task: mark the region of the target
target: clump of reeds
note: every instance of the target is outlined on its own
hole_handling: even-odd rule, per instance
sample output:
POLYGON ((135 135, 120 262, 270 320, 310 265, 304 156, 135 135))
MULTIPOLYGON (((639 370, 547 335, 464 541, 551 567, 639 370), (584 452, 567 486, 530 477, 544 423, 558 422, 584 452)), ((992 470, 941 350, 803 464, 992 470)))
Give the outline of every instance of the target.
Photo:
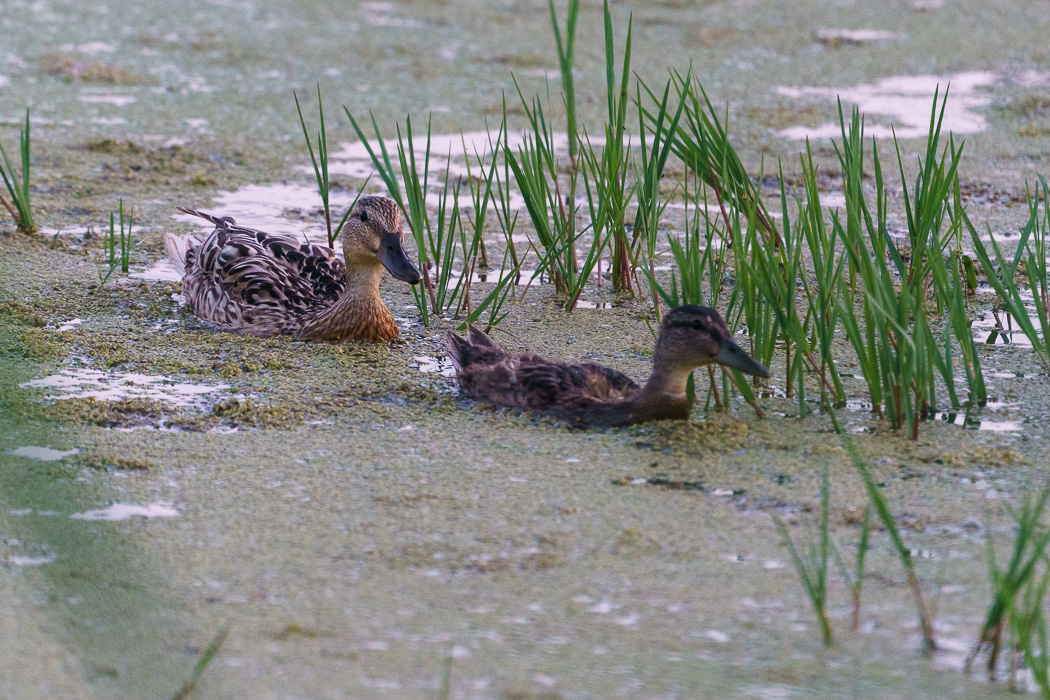
POLYGON ((99 282, 99 287, 103 287, 118 267, 123 274, 127 274, 129 270, 130 257, 139 242, 133 239, 132 235, 133 219, 133 212, 129 211, 126 229, 123 200, 119 199, 119 230, 116 224, 116 218, 114 212, 110 212, 109 228, 103 237, 104 260, 98 270, 99 282))
MULTIPOLYGON (((516 150, 511 148, 508 137, 504 138, 504 156, 522 196, 539 244, 536 248, 540 261, 534 277, 546 272, 552 280, 557 291, 564 296, 566 310, 574 309, 592 272, 597 264, 610 234, 595 231, 583 263, 578 260, 577 243, 586 230, 593 229, 594 221, 582 231, 577 231, 575 221, 579 209, 574 196, 563 195, 559 175, 560 167, 556 153, 553 127, 546 117, 541 100, 537 97, 530 102, 518 87, 518 93, 529 124, 521 144, 516 150)), ((583 168, 587 197, 596 213, 599 209, 590 185, 587 169, 583 168)), ((568 177, 568 193, 575 193, 577 174, 574 166, 568 177)), ((570 144, 577 137, 569 134, 570 144)))
POLYGON ((835 229, 849 255, 850 279, 840 282, 837 303, 845 333, 857 354, 863 376, 869 388, 874 411, 887 417, 895 428, 910 427, 913 439, 917 438, 920 418, 934 414, 937 398, 935 377, 940 375, 953 408, 961 407, 955 390, 952 339, 962 347, 971 403, 982 405, 986 397, 982 373, 965 307, 961 257, 958 251, 944 255, 966 215, 960 204, 952 208, 952 193, 958 182, 958 169, 962 148, 952 140, 942 149, 939 143, 947 95, 939 102, 935 94, 927 146, 910 193, 898 145, 897 158, 902 180, 911 256, 902 253, 888 232, 884 183, 877 146, 873 154, 876 210, 873 215, 863 194, 863 123, 856 108, 848 125, 839 108, 843 147, 837 149, 842 166, 847 215, 845 227, 835 218, 835 229), (948 312, 949 322, 938 338, 933 331, 928 309, 932 303, 948 312), (861 287, 863 316, 857 314, 855 294, 861 287))
POLYGON ((1010 684, 1011 690, 1017 691, 1016 673, 1021 662, 1030 671, 1043 699, 1050 699, 1050 648, 1043 609, 1043 604, 1050 581, 1050 567, 1044 567, 1044 572, 1041 578, 1030 576, 1018 601, 1010 614, 1010 624, 1014 646, 1014 653, 1011 657, 1011 667, 1010 684))
POLYGON ((1041 607, 1034 605, 1034 599, 1042 600, 1047 585, 1045 580, 1034 588, 1029 588, 1036 579, 1037 564, 1046 561, 1047 549, 1050 544, 1050 529, 1040 523, 1050 496, 1050 488, 1045 488, 1037 497, 1025 497, 1019 511, 1011 511, 1017 526, 1010 559, 1005 568, 1000 568, 996 560, 991 528, 986 528, 989 575, 993 590, 993 598, 977 643, 966 661, 965 670, 969 671, 978 655, 985 649, 989 649, 988 670, 990 677, 994 674, 1003 642, 1003 633, 1012 625, 1017 636, 1018 648, 1031 654, 1032 634, 1037 631, 1042 618, 1041 607), (1027 601, 1018 597, 1023 593, 1030 597, 1027 601))
POLYGON ((19 231, 31 235, 37 231, 33 217, 30 193, 30 125, 29 112, 27 108, 24 126, 20 133, 20 177, 0 142, 0 155, 3 161, 0 165, 0 174, 11 201, 9 203, 0 193, 0 201, 12 217, 19 231))
POLYGON ((1045 366, 1050 368, 1050 286, 1048 282, 1047 241, 1050 236, 1050 191, 1044 178, 1039 176, 1035 191, 1027 190, 1029 220, 1023 228, 1015 251, 1011 257, 1005 257, 989 227, 988 234, 995 260, 989 254, 987 247, 967 215, 962 210, 960 218, 970 235, 978 262, 997 295, 997 305, 1004 309, 1025 335, 1045 366), (1025 277, 1034 312, 1029 311, 1018 277, 1025 277), (1020 272, 1022 262, 1024 272, 1020 272))

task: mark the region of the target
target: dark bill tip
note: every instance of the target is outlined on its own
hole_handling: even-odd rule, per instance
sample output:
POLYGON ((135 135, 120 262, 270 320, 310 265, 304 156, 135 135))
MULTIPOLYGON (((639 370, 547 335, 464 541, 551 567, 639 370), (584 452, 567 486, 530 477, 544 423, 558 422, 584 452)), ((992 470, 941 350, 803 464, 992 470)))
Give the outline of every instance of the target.
POLYGON ((415 285, 423 279, 419 270, 408 257, 404 249, 400 234, 395 232, 386 232, 383 236, 378 257, 380 261, 391 275, 397 279, 415 285))
POLYGON ((727 338, 722 341, 721 347, 716 357, 716 362, 732 369, 736 369, 744 373, 765 378, 770 377, 770 372, 766 367, 756 361, 749 355, 733 340, 727 338))

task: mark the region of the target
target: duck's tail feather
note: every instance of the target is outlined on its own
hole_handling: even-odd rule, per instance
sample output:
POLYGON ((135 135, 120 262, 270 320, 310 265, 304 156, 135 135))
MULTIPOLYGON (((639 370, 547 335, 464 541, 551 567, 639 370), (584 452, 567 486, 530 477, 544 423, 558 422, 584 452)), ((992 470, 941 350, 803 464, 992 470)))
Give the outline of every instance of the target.
POLYGON ((180 206, 175 208, 180 212, 202 218, 219 227, 225 227, 237 224, 233 218, 228 216, 220 217, 200 211, 180 206))
POLYGON ((449 351, 449 355, 455 368, 458 373, 462 371, 464 366, 464 360, 470 349, 470 343, 465 339, 450 330, 447 334, 449 351))
POLYGON ((200 238, 192 234, 182 235, 177 235, 169 232, 164 235, 165 248, 169 258, 174 266, 181 274, 185 273, 188 257, 191 249, 196 246, 200 245, 202 242, 200 238))
POLYGON ((483 331, 473 324, 467 323, 468 334, 467 338, 472 346, 503 350, 497 343, 496 343, 483 331))
POLYGON ((452 331, 447 332, 450 359, 459 374, 465 368, 478 363, 487 364, 497 361, 505 355, 504 349, 478 328, 472 324, 468 324, 468 334, 465 339, 452 331))

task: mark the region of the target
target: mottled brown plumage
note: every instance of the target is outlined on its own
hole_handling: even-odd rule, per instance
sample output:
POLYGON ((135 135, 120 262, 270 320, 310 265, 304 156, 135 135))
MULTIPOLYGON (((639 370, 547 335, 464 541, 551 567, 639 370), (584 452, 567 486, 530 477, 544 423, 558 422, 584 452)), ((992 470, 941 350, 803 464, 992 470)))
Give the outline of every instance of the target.
POLYGON ((196 236, 166 235, 165 244, 173 263, 184 271, 183 292, 192 313, 221 328, 264 337, 287 334, 309 339, 336 342, 348 340, 387 341, 399 338, 396 322, 379 295, 379 282, 384 266, 398 279, 416 284, 422 277, 404 252, 399 210, 392 199, 370 196, 359 198, 341 233, 344 259, 340 261, 331 248, 301 243, 293 237, 240 227, 231 217, 218 217, 190 209, 179 210, 211 221, 217 227, 203 242, 196 236))
POLYGON ((577 426, 618 426, 657 420, 688 420, 692 404, 686 394, 686 382, 694 368, 715 363, 767 378, 769 371, 746 354, 735 342, 718 312, 708 307, 688 305, 671 310, 665 315, 653 355, 653 371, 645 386, 641 387, 621 372, 593 363, 576 364, 547 360, 532 354, 511 355, 476 327, 469 326, 467 339, 448 332, 449 348, 461 388, 470 396, 496 405, 516 408, 554 417, 577 426))

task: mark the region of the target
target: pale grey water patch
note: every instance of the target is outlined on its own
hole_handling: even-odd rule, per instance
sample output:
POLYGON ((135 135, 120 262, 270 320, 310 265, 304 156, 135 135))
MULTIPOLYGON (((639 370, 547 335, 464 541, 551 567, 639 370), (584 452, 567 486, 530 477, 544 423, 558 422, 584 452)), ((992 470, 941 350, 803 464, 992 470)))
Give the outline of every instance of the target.
POLYGON ((867 43, 897 41, 905 39, 905 33, 882 30, 866 29, 818 29, 815 34, 816 38, 823 43, 834 46, 849 44, 859 45, 867 43))
POLYGON ((1029 70, 1024 72, 1014 78, 1013 82, 1019 86, 1024 88, 1043 87, 1050 86, 1050 72, 1029 70))
POLYGON ((46 545, 37 545, 14 538, 0 540, 0 564, 6 564, 17 567, 28 567, 49 565, 57 561, 58 555, 52 548, 46 545))
MULTIPOLYGON (((1031 348, 1032 342, 1013 320, 1012 316, 1005 312, 1000 312, 1000 319, 991 313, 988 317, 972 321, 971 326, 974 340, 979 343, 991 345, 1012 345, 1031 348)), ((1039 319, 1034 317, 1030 319, 1037 330, 1039 327, 1039 319)))
POLYGON ((63 332, 75 330, 77 326, 83 323, 83 319, 75 318, 68 321, 62 322, 58 327, 54 329, 58 332, 63 332))
MULTIPOLYGON (((270 233, 294 236, 302 241, 320 245, 327 245, 327 229, 320 218, 314 221, 289 218, 286 212, 322 211, 322 202, 316 188, 292 183, 274 183, 266 185, 248 185, 233 191, 222 191, 216 194, 214 206, 200 207, 209 214, 234 217, 238 225, 265 231, 270 233)), ((175 220, 195 224, 204 235, 213 231, 214 225, 203 218, 180 213, 174 216, 175 220)), ((331 192, 330 203, 334 210, 339 211, 349 206, 353 199, 350 193, 336 190, 331 192)), ((337 254, 341 254, 340 246, 336 245, 337 254)))
POLYGON ((39 461, 57 461, 79 453, 79 449, 65 450, 57 450, 49 447, 39 446, 23 446, 6 450, 6 454, 23 457, 39 461))
POLYGON ((1024 431, 1024 421, 1017 420, 1003 421, 977 419, 964 413, 940 412, 938 416, 939 420, 966 428, 985 432, 1008 433, 1015 433, 1024 431))
POLYGON ((76 45, 67 43, 59 46, 59 50, 65 52, 73 52, 89 54, 107 53, 111 53, 115 51, 115 47, 111 44, 99 41, 94 41, 76 45))
POLYGON ((152 265, 141 271, 130 273, 128 277, 150 281, 167 281, 176 282, 181 281, 183 275, 174 265, 171 260, 165 257, 160 259, 152 265))
POLYGON ((135 398, 151 399, 179 407, 194 406, 200 404, 206 395, 218 393, 230 388, 227 384, 206 385, 179 381, 173 378, 161 375, 148 375, 133 373, 110 373, 89 369, 70 369, 39 379, 19 384, 19 388, 28 389, 42 388, 56 390, 47 399, 56 400, 90 398, 101 401, 117 401, 135 398))
POLYGON ((87 511, 80 513, 74 513, 69 517, 73 519, 96 521, 120 521, 135 517, 141 517, 149 519, 159 517, 176 517, 180 512, 169 503, 163 502, 157 502, 146 505, 124 504, 116 503, 107 508, 87 511))
POLYGON ((359 9, 366 24, 373 27, 390 27, 406 29, 415 29, 424 28, 426 24, 418 20, 403 17, 396 14, 397 7, 391 2, 382 2, 376 1, 362 3, 359 9))
POLYGON ((419 356, 413 358, 419 371, 424 374, 438 374, 445 377, 456 377, 456 371, 451 359, 447 356, 441 357, 419 356))
MULTIPOLYGON (((888 126, 872 123, 871 117, 875 115, 887 116, 896 128, 896 136, 903 139, 924 138, 928 133, 931 105, 935 92, 939 87, 941 97, 950 82, 951 95, 944 112, 943 131, 957 134, 978 133, 987 129, 987 118, 973 110, 990 105, 991 96, 977 91, 994 85, 1000 80, 996 74, 985 71, 973 71, 947 75, 892 76, 871 83, 842 88, 824 87, 777 87, 778 94, 797 99, 813 98, 834 102, 838 99, 855 104, 869 119, 865 131, 867 137, 892 138, 894 133, 888 126)), ((841 136, 840 124, 836 120, 816 127, 791 127, 778 132, 779 136, 790 140, 837 138, 841 136)))
MULTIPOLYGON (((429 166, 432 184, 431 190, 427 195, 427 203, 433 207, 438 201, 437 189, 441 188, 446 170, 450 177, 465 178, 470 174, 477 176, 483 167, 478 162, 479 157, 484 164, 490 159, 493 147, 500 136, 498 130, 481 130, 456 133, 430 135, 430 161, 425 161, 428 135, 415 136, 412 141, 418 167, 429 166)), ((342 143, 339 150, 329 154, 329 172, 335 174, 340 174, 361 179, 372 176, 372 181, 379 184, 379 180, 366 146, 360 141, 342 143)), ((552 138, 555 154, 560 158, 568 155, 568 138, 565 133, 554 132, 552 138)), ((517 150, 525 141, 525 131, 506 136, 511 150, 517 150)), ((521 210, 525 205, 520 193, 512 189, 510 193, 510 205, 513 210, 521 210)), ((464 187, 460 193, 459 202, 462 207, 469 208, 473 207, 468 188, 464 187)), ((385 139, 383 143, 389 153, 396 154, 398 146, 397 139, 385 139)), ((595 136, 590 139, 593 146, 604 144, 604 138, 595 136)), ((312 173, 312 166, 302 165, 299 170, 312 173)), ((585 203, 582 194, 579 198, 581 205, 585 203)), ((378 149, 378 143, 372 147, 378 149)))
POLYGON ((108 104, 120 107, 126 106, 136 102, 136 98, 129 95, 105 94, 81 94, 79 98, 81 102, 92 104, 108 104))

